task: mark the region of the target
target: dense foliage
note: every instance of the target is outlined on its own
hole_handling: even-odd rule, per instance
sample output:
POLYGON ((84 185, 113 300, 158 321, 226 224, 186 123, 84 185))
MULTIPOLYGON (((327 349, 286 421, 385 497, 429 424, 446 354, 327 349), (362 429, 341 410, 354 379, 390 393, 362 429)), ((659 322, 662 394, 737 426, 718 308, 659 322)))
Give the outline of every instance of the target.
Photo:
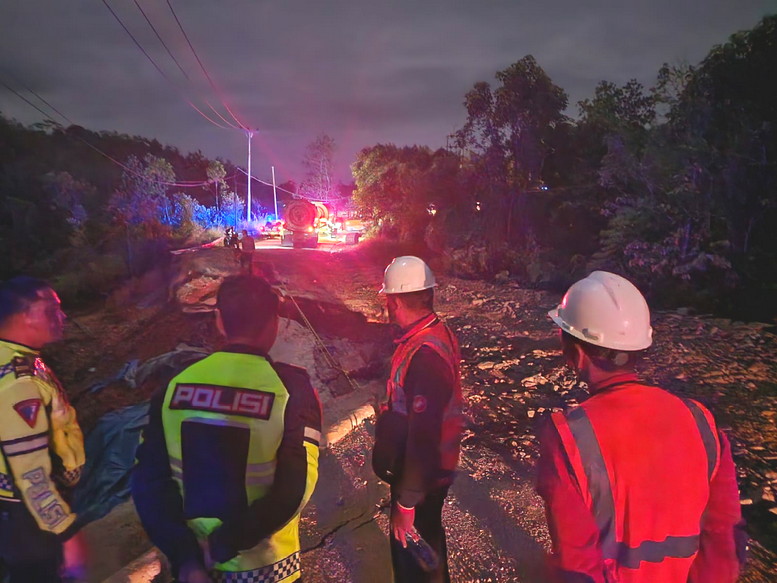
POLYGON ((464 98, 468 118, 447 150, 379 145, 362 150, 352 167, 356 184, 355 200, 365 215, 375 220, 387 236, 426 242, 432 251, 441 252, 453 272, 465 275, 493 275, 504 270, 528 283, 562 287, 594 268, 608 269, 629 276, 658 303, 692 305, 704 310, 721 310, 744 317, 767 318, 777 315, 772 299, 777 291, 777 107, 777 16, 766 17, 751 31, 738 33, 694 67, 663 66, 652 89, 633 80, 621 86, 602 80, 592 98, 580 102, 577 120, 566 116, 567 97, 530 55, 496 74, 497 87, 479 81, 464 98))
MULTIPOLYGON (((621 86, 602 80, 591 98, 580 101, 576 118, 567 115, 568 96, 529 55, 496 74, 496 86, 480 81, 464 96, 467 120, 449 139, 447 149, 381 144, 362 149, 352 167, 356 187, 352 202, 383 236, 411 246, 425 245, 452 273, 464 276, 511 276, 533 285, 563 287, 592 269, 609 269, 630 277, 660 305, 688 305, 755 318, 775 317, 772 299, 777 291, 777 77, 777 16, 768 16, 752 30, 738 33, 695 66, 662 66, 651 89, 633 80, 621 86)), ((154 140, 45 122, 27 128, 0 115, 0 238, 7 258, 0 266, 0 278, 23 272, 49 277, 77 298, 109 288, 115 280, 142 273, 165 249, 198 237, 204 228, 238 224, 244 217, 245 173, 228 162, 206 159, 200 152, 183 154, 154 140)), ((332 186, 333 139, 322 134, 308 147, 300 191, 318 199, 343 200, 343 186, 332 186)), ((254 182, 254 205, 273 209, 272 190, 254 182)), ((290 182, 278 197, 298 189, 290 182)))
MULTIPOLYGON (((245 192, 245 174, 228 162, 207 159, 199 152, 185 154, 152 140, 107 132, 95 133, 77 126, 63 127, 50 121, 27 128, 0 115, 0 239, 7 258, 0 266, 0 279, 22 272, 51 279, 68 299, 87 299, 108 290, 117 282, 129 276, 139 275, 166 256, 162 251, 203 237, 207 228, 222 230, 228 224, 237 225, 245 216, 245 203, 235 192, 245 192)), ((252 204, 253 215, 263 214, 262 202, 272 201, 272 191, 263 193, 259 187, 252 204)))

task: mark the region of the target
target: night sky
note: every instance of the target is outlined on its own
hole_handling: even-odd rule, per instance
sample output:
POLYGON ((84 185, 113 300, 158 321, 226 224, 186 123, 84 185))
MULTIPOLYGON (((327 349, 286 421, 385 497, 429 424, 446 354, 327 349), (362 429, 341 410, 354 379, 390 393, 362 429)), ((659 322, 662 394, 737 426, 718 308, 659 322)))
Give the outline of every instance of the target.
MULTIPOLYGON (((169 0, 147 0, 5 0, 0 3, 0 80, 49 112, 28 88, 70 119, 51 114, 58 122, 158 139, 185 152, 198 150, 245 166, 247 151, 245 131, 231 128, 208 107, 206 100, 235 126, 224 102, 244 126, 258 129, 253 140, 253 174, 267 180, 274 164, 278 181, 301 178, 301 162, 306 146, 319 134, 328 133, 338 145, 335 161, 339 180, 350 181, 349 165, 361 148, 379 143, 440 147, 464 121, 463 95, 478 81, 494 82, 494 74, 530 53, 569 97, 569 115, 577 115, 577 101, 591 96, 600 79, 621 84, 634 77, 649 87, 663 62, 697 64, 715 44, 723 43, 734 32, 751 28, 766 14, 777 12, 777 0, 450 0, 345 1, 341 0, 169 0), (165 75, 161 75, 130 37, 105 4, 111 8, 165 75), (177 24, 175 14, 215 87, 208 81, 177 24), (208 121, 187 104, 188 99, 222 127, 208 121), (146 16, 178 62, 173 61, 146 20, 146 16)), ((44 116, 0 85, 0 112, 25 124, 39 122, 44 116)))

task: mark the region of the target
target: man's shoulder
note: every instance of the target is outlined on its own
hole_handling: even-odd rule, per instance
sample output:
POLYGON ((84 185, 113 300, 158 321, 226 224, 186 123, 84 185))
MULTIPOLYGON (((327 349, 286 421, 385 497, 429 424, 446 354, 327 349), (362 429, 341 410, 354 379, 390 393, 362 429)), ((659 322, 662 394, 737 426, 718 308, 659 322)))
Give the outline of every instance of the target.
POLYGON ((272 361, 272 367, 286 387, 290 392, 312 390, 312 386, 310 376, 308 372, 305 368, 282 362, 278 362, 272 361))
POLYGON ((425 343, 420 345, 416 351, 413 354, 412 358, 413 364, 425 363, 434 364, 448 364, 444 356, 429 343, 425 343))

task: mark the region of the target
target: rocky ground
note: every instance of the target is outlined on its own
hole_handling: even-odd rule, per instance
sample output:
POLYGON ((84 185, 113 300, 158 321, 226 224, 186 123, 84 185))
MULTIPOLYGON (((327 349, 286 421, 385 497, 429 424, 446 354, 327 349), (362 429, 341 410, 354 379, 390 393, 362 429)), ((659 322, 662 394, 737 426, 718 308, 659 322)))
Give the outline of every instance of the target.
MULTIPOLYGON (((463 476, 451 510, 465 527, 469 516, 461 501, 476 500, 523 523, 521 539, 491 531, 503 557, 503 574, 494 573, 494 581, 521 581, 520 570, 509 556, 547 548, 547 537, 537 500, 528 492, 518 500, 509 487, 510 474, 527 489, 537 458, 536 422, 547 411, 582 401, 587 395, 562 365, 555 331, 545 313, 558 303, 560 295, 526 288, 504 276, 498 283, 440 277, 437 306, 461 340, 469 423, 464 442, 463 476), (483 500, 477 484, 493 459, 499 460, 501 486, 483 500)), ((645 378, 672 391, 699 399, 710 407, 731 438, 740 475, 743 508, 753 540, 751 561, 744 582, 773 581, 777 559, 777 344, 774 323, 743 323, 680 311, 654 313, 655 341, 640 368, 645 378)), ((209 310, 220 278, 237 269, 229 249, 210 249, 179 255, 170 270, 157 272, 126 287, 101 309, 72 313, 66 341, 47 355, 69 390, 87 430, 103 413, 144 400, 164 381, 166 370, 133 387, 119 380, 94 393, 89 391, 95 382, 110 377, 129 359, 145 360, 170 351, 182 343, 212 349, 220 345, 209 310)), ((390 329, 382 323, 382 302, 376 295, 384 265, 356 249, 336 254, 304 250, 258 251, 256 260, 286 294, 284 314, 287 318, 285 347, 306 346, 292 355, 313 372, 320 386, 334 397, 361 390, 377 397, 391 348, 390 329), (321 339, 309 333, 302 311, 321 339), (333 364, 340 364, 349 374, 339 374, 333 364)), ((455 548, 450 560, 458 581, 488 580, 455 548)), ((308 558, 327 554, 326 533, 320 533, 319 545, 313 544, 308 558)), ((377 520, 378 531, 383 519, 368 511, 367 520, 377 520)), ((359 459, 352 448, 348 453, 349 465, 359 459)), ((468 549, 464 533, 458 549, 468 549)), ((370 438, 358 433, 352 438, 358 441, 370 438)))

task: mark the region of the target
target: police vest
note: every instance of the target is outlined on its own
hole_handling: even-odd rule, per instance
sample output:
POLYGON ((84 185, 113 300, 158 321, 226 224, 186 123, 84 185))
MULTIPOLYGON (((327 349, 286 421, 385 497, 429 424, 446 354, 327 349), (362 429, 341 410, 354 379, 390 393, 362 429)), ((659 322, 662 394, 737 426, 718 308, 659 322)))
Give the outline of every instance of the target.
POLYGON ((709 484, 717 469, 720 453, 720 446, 714 421, 708 410, 694 400, 677 398, 663 389, 627 381, 604 389, 570 412, 552 414, 551 418, 559 434, 574 475, 599 530, 599 547, 602 553, 608 583, 686 582, 691 565, 699 549, 701 518, 709 498, 709 484))
MULTIPOLYGON (((266 494, 274 481, 277 451, 284 433, 284 415, 290 394, 267 359, 253 354, 218 352, 192 365, 172 380, 168 386, 162 409, 162 420, 172 476, 180 487, 187 524, 199 539, 204 539, 228 518, 241 512, 266 494)), ((229 573, 250 572, 251 579, 269 583, 294 581, 299 578, 299 517, 295 516, 290 522, 251 549, 243 550, 231 560, 215 565, 217 579, 224 572, 219 581, 231 581, 229 573)))
POLYGON ((441 444, 441 469, 449 471, 455 470, 459 457, 461 436, 464 424, 463 411, 463 401, 460 376, 460 354, 458 344, 453 334, 440 320, 435 314, 429 314, 397 341, 397 347, 392 358, 391 369, 387 385, 388 404, 391 410, 407 417, 408 413, 407 397, 404 388, 404 381, 412 358, 421 347, 428 346, 441 356, 450 368, 454 383, 452 395, 443 412, 441 444))
POLYGON ((71 487, 78 482, 85 459, 83 436, 76 419, 76 414, 59 382, 40 357, 38 352, 28 347, 0 339, 0 424, 3 428, 0 461, 0 500, 24 501, 41 530, 60 534, 75 521, 76 517, 59 491, 56 481, 62 486, 71 487))

